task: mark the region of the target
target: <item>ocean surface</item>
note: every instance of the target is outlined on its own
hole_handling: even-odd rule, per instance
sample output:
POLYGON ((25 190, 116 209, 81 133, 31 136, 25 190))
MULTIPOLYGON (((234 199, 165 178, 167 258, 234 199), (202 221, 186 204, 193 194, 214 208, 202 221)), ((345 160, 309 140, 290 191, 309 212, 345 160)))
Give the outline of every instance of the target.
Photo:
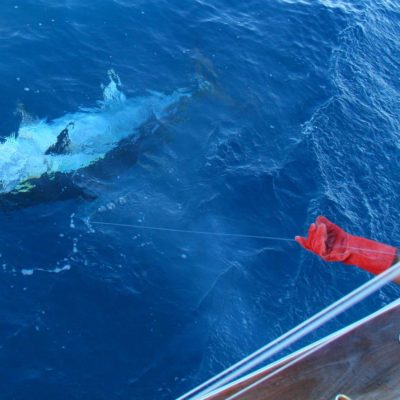
MULTIPOLYGON (((394 0, 275 0, 259 1, 195 0, 191 1, 137 0, 2 0, 0 6, 0 116, 0 222, 0 397, 4 400, 41 399, 62 400, 173 399, 283 333, 371 278, 370 274, 353 267, 326 263, 289 241, 185 233, 180 230, 290 238, 304 233, 317 215, 324 214, 350 232, 400 246, 400 4, 394 0), (45 155, 66 127, 71 142, 59 153, 45 155), (172 231, 142 229, 117 224, 166 228, 172 231)), ((393 284, 314 334, 311 341, 374 311, 399 296, 400 289, 393 284)))

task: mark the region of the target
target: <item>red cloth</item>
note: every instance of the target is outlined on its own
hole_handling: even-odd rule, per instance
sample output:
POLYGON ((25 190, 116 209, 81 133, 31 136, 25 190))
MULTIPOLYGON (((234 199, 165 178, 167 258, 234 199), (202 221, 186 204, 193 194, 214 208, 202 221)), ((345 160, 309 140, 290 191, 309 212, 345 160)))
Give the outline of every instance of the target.
POLYGON ((349 234, 323 216, 319 216, 315 223, 311 224, 307 238, 296 236, 295 240, 306 249, 318 255, 327 261, 339 261, 345 264, 355 265, 374 274, 378 274, 392 266, 397 256, 397 248, 371 240, 349 234))

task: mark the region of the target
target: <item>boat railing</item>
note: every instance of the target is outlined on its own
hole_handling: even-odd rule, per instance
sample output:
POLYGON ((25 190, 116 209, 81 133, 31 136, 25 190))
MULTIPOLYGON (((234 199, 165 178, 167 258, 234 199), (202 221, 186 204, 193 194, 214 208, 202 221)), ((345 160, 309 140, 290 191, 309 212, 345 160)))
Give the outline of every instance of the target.
MULTIPOLYGON (((365 330, 359 327, 364 327, 371 321, 375 321, 383 315, 387 324, 388 315, 392 316, 391 309, 399 312, 399 322, 400 320, 400 301, 397 301, 364 319, 337 332, 297 352, 255 372, 251 372, 267 363, 266 362, 306 336, 312 333, 317 329, 379 290, 400 275, 400 261, 391 268, 367 282, 280 337, 271 342, 250 355, 177 399, 178 400, 199 399, 213 399, 256 398, 253 394, 250 398, 245 394, 253 391, 258 387, 265 387, 264 384, 284 371, 299 365, 304 365, 304 360, 310 360, 314 354, 321 354, 321 349, 329 348, 330 343, 334 343, 342 338, 350 337, 348 333, 356 331, 359 336, 361 331, 365 337, 365 330), (229 396, 221 397, 216 394, 229 392, 229 396)), ((398 348, 400 352, 400 344, 397 343, 398 348)), ((359 355, 362 359, 362 350, 359 355)), ((263 399, 271 398, 263 396, 263 399)), ((400 361, 400 354, 397 361, 400 361)), ((372 337, 374 332, 370 332, 372 337)), ((398 330, 400 334, 400 325, 398 330)), ((318 361, 322 363, 323 359, 318 361)))

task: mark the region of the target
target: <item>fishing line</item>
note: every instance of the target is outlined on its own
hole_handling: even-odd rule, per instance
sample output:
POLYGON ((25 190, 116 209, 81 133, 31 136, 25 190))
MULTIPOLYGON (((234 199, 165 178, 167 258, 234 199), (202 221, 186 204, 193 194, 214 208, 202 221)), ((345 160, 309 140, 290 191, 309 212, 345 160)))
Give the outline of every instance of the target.
MULTIPOLYGON (((278 237, 272 236, 268 236, 248 234, 242 234, 219 232, 189 230, 174 228, 153 226, 118 223, 98 221, 94 221, 88 220, 88 224, 104 225, 129 228, 149 230, 168 232, 183 233, 203 235, 216 236, 228 237, 245 238, 251 238, 265 240, 271 240, 291 242, 295 242, 295 239, 278 237)), ((392 255, 392 253, 381 251, 376 250, 353 247, 349 246, 350 247, 343 247, 343 249, 347 249, 358 250, 371 253, 392 255)))
POLYGON ((361 251, 366 252, 380 254, 390 255, 392 256, 394 254, 389 252, 376 250, 363 248, 353 247, 350 246, 345 248, 350 249, 352 249, 361 251))
POLYGON ((107 222, 97 221, 88 221, 89 224, 104 225, 140 229, 150 230, 171 232, 184 233, 204 235, 217 236, 231 237, 244 238, 250 238, 268 240, 275 240, 280 241, 295 242, 294 239, 278 237, 257 235, 238 234, 234 233, 214 232, 206 231, 188 230, 172 228, 141 225, 128 224, 107 222))

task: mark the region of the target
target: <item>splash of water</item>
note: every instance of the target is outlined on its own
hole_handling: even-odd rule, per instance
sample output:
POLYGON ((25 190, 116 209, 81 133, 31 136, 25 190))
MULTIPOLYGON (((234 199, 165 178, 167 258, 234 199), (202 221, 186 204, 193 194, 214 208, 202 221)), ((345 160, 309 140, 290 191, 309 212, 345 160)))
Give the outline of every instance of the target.
POLYGON ((30 179, 41 177, 46 174, 51 175, 57 172, 68 173, 88 166, 103 158, 108 152, 117 146, 120 141, 134 134, 136 129, 152 117, 162 120, 171 115, 182 100, 191 96, 190 91, 185 89, 179 89, 168 95, 153 91, 144 96, 132 98, 127 98, 121 90, 121 82, 117 74, 111 70, 108 74, 110 81, 103 89, 103 100, 98 102, 98 106, 67 114, 51 121, 45 120, 23 119, 17 134, 9 137, 0 145, 0 193, 15 191, 25 191, 31 189, 30 179), (55 144, 59 133, 68 126, 70 145, 66 154, 45 154, 49 147, 55 144))

